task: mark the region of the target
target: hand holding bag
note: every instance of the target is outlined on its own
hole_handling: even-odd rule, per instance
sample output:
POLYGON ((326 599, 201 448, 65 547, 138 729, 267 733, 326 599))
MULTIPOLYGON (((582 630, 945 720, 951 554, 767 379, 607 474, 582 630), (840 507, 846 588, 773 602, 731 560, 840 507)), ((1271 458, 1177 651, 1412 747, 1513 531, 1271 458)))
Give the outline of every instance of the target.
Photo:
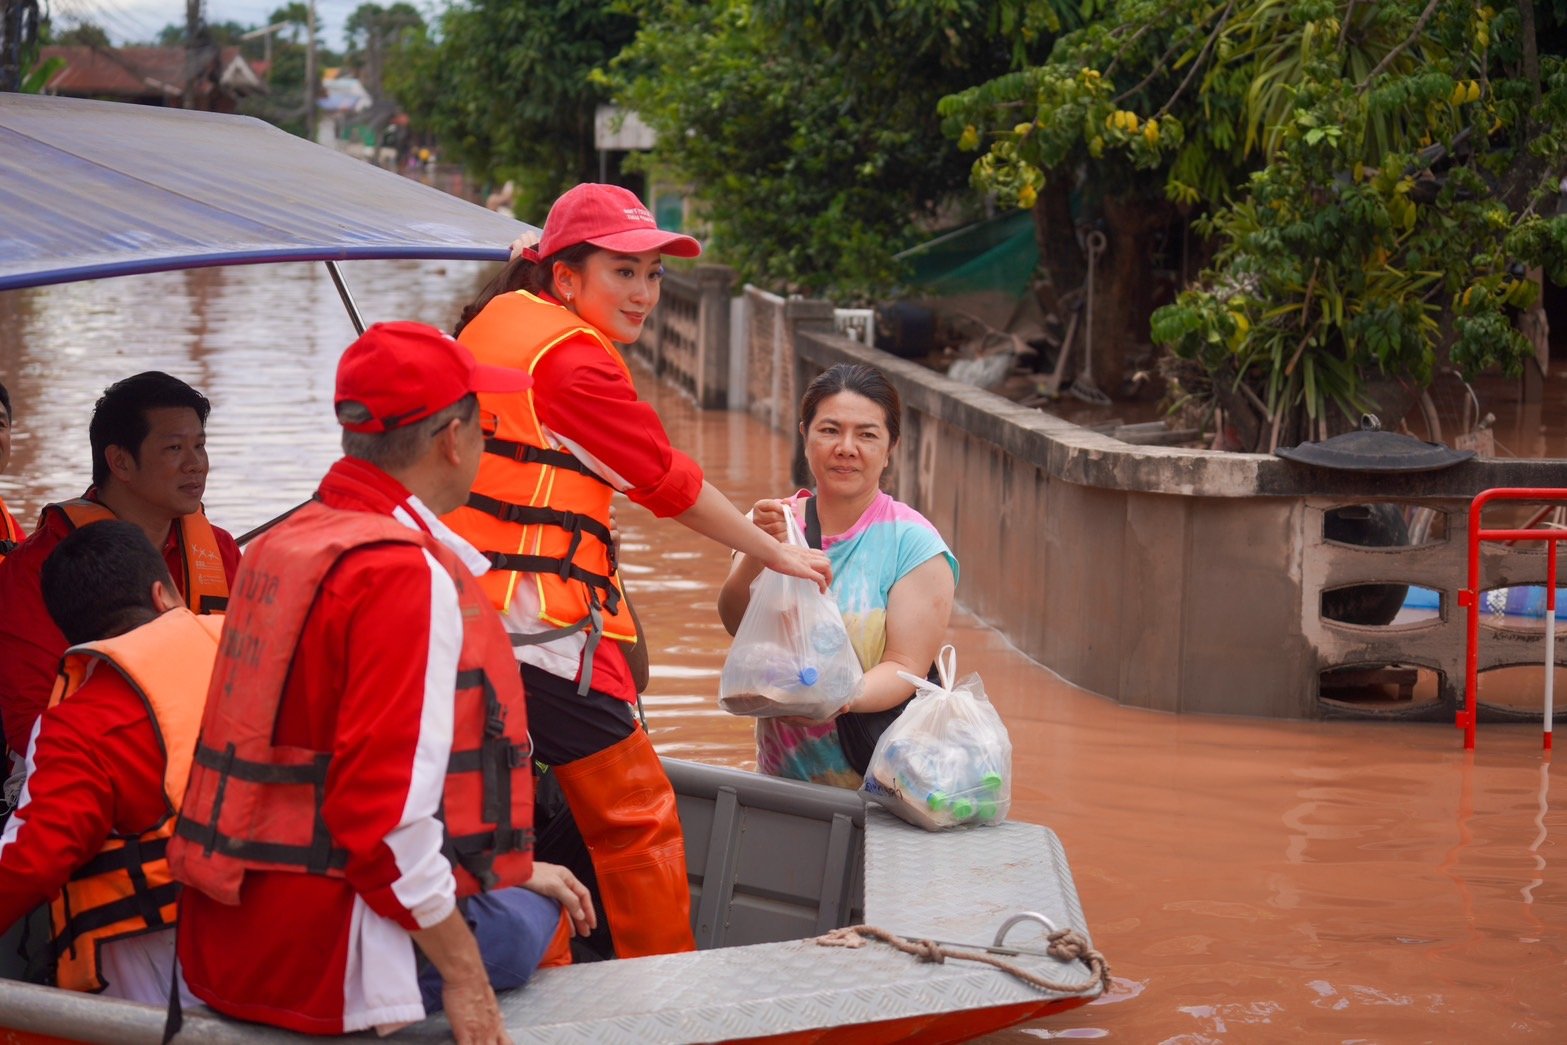
POLYGON ((994 824, 1003 821, 1010 807, 1011 743, 1000 717, 986 697, 980 677, 973 673, 955 684, 955 650, 947 644, 936 658, 940 685, 900 671, 899 676, 915 686, 916 696, 883 734, 870 760, 863 790, 894 814, 930 831, 966 824, 994 824))
MULTIPOLYGON (((833 596, 821 592, 813 582, 766 570, 758 578, 726 659, 720 679, 719 705, 733 714, 760 717, 794 716, 815 720, 827 720, 851 701, 863 688, 863 673, 833 596)), ((792 510, 784 511, 790 544, 807 547, 792 510)))

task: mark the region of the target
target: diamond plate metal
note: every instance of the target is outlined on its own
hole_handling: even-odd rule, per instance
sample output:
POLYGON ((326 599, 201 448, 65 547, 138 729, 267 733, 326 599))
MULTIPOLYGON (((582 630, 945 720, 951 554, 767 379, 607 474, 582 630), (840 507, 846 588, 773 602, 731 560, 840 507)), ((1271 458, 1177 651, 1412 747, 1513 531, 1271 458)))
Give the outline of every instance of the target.
MULTIPOLYGON (((734 1040, 1052 1000, 1067 996, 1044 993, 988 965, 958 961, 929 965, 877 942, 852 950, 802 940, 542 970, 527 987, 502 995, 501 1008, 515 1041, 550 1045, 643 1045, 734 1040)), ((867 923, 904 935, 983 947, 1006 918, 1022 911, 1039 911, 1061 928, 1086 929, 1071 874, 1058 838, 1046 827, 1017 823, 933 833, 922 831, 873 806, 865 810, 864 907, 867 923)), ((121 1043, 159 1040, 163 1013, 150 1007, 0 981, 0 1026, 20 1026, 86 1040, 121 1043)), ((275 1043, 317 1040, 273 1029, 191 1014, 182 1039, 220 1042, 275 1043)), ((1007 960, 1051 980, 1089 985, 1093 978, 1083 963, 1022 956, 1007 960)), ((451 1036, 445 1020, 437 1016, 398 1033, 398 1042, 446 1042, 451 1036)), ((1042 930, 1020 925, 1006 943, 1042 949, 1042 930)))

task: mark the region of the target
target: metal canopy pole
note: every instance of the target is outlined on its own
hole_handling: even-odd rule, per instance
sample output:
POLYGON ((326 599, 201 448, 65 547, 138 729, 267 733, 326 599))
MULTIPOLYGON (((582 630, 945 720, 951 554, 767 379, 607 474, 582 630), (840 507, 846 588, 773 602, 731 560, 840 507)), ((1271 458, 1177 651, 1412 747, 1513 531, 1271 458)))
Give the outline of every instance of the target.
POLYGON ((348 312, 356 333, 362 335, 365 330, 365 324, 342 275, 336 261, 329 260, 324 262, 330 274, 336 288, 348 312))

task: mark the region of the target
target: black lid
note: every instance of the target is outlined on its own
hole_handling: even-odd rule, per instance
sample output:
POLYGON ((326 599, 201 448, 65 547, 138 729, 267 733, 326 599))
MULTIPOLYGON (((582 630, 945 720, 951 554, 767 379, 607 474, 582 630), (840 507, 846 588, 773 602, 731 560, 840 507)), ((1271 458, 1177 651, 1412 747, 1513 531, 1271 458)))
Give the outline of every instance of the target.
POLYGON ((1277 456, 1299 463, 1332 470, 1374 472, 1421 472, 1446 468, 1474 457, 1473 450, 1458 451, 1440 444, 1425 442, 1408 435, 1381 430, 1379 419, 1368 413, 1362 417, 1360 430, 1339 435, 1319 443, 1303 443, 1297 446, 1276 449, 1277 456))

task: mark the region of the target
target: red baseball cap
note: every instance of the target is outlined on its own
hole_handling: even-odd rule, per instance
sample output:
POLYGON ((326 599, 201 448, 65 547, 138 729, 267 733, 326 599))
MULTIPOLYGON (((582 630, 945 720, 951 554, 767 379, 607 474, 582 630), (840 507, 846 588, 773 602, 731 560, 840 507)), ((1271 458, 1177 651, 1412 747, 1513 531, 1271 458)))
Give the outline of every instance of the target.
POLYGON ((534 384, 531 375, 516 369, 479 364, 465 346, 433 327, 416 322, 391 322, 374 324, 346 349, 337 367, 334 405, 340 407, 346 402, 357 402, 369 409, 373 417, 363 422, 340 422, 347 430, 363 433, 383 433, 427 418, 474 392, 522 392, 534 384))
POLYGON ((693 258, 700 255, 702 248, 697 240, 687 235, 659 229, 652 215, 634 193, 618 186, 596 183, 581 183, 560 196, 550 208, 538 245, 523 252, 529 260, 537 261, 581 243, 624 253, 640 253, 651 250, 678 257, 693 258))

